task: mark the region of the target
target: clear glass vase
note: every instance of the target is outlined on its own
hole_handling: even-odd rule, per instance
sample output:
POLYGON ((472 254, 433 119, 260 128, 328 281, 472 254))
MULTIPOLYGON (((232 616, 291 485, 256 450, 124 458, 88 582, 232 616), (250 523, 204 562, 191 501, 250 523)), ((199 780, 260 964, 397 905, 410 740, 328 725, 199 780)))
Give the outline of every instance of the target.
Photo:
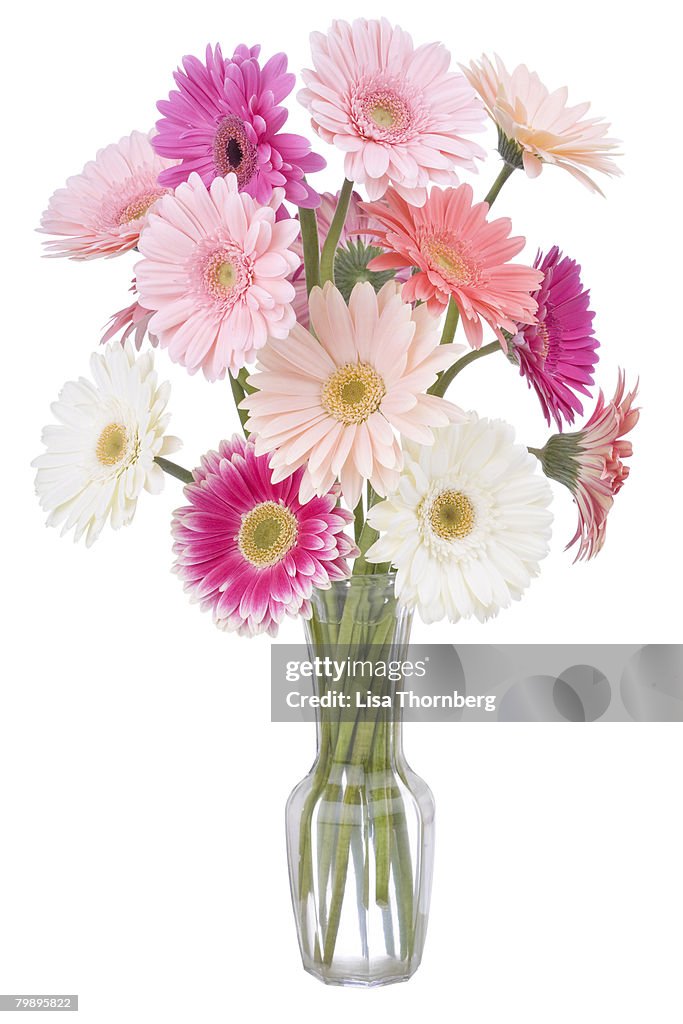
MULTIPOLYGON (((408 766, 402 748, 402 725, 394 696, 401 682, 394 668, 392 680, 375 667, 381 663, 390 669, 406 660, 412 615, 395 602, 394 573, 381 573, 333 583, 331 590, 314 592, 312 617, 305 625, 310 659, 329 657, 348 667, 334 687, 348 699, 347 709, 322 708, 317 711, 317 757, 309 774, 292 792, 287 803, 286 818, 291 893, 304 969, 327 984, 375 986, 409 979, 420 964, 428 919, 434 848, 434 800, 428 787, 408 766), (369 693, 393 704, 393 710, 366 706, 369 693), (372 679, 356 670, 361 662, 373 664, 372 679)), ((319 695, 327 688, 319 684, 319 695)))

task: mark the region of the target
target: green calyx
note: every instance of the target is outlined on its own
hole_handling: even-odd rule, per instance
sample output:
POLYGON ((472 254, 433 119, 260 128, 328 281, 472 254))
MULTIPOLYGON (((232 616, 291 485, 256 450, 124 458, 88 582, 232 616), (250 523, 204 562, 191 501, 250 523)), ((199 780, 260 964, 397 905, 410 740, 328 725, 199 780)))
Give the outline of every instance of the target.
POLYGON ((389 281, 395 278, 395 270, 379 271, 368 270, 368 265, 372 259, 384 253, 381 248, 371 245, 366 245, 359 239, 355 239, 338 248, 335 256, 334 267, 334 282, 348 304, 349 299, 354 286, 360 282, 370 282, 376 293, 389 281))
POLYGON ((583 432, 567 434, 556 434, 551 436, 542 449, 529 448, 530 453, 535 455, 539 460, 546 476, 563 484, 574 494, 577 488, 580 466, 578 457, 584 450, 582 446, 583 432))
POLYGON ((500 127, 498 127, 498 152, 507 165, 515 169, 521 169, 523 166, 523 150, 515 141, 507 137, 500 127))

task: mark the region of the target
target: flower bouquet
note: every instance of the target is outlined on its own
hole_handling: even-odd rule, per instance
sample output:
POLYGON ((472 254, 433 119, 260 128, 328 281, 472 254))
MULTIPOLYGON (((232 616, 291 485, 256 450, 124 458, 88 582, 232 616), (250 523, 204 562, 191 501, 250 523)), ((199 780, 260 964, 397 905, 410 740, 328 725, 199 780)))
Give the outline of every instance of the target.
MULTIPOLYGON (((579 429, 566 433, 590 398, 599 346, 580 266, 554 244, 529 265, 515 261, 526 241, 490 209, 516 168, 532 179, 554 166, 597 193, 592 173, 619 174, 606 121, 587 116, 589 104, 569 107, 566 90, 549 91, 523 64, 510 73, 499 57, 451 70, 449 53, 440 42, 415 47, 408 33, 383 21, 334 22, 328 33, 311 35, 312 62, 298 96, 320 141, 344 152, 345 178, 337 195, 317 192, 309 177, 326 165, 306 138, 283 131, 288 114, 283 102, 296 84, 283 53, 261 62, 259 47, 238 46, 230 58, 210 45, 203 59, 186 56, 154 129, 109 145, 53 195, 41 222, 49 255, 84 260, 136 251, 132 303, 112 316, 86 377, 65 384, 42 436, 46 450, 35 460, 36 488, 50 523, 92 545, 107 522, 115 529, 132 521, 141 491, 159 492, 166 473, 184 482, 185 503, 173 514, 175 569, 189 595, 224 630, 246 636, 276 633, 285 616, 301 617, 313 656, 340 650, 350 662, 372 656, 375 666, 404 656, 415 608, 426 623, 475 615, 482 622, 521 597, 550 547, 550 478, 567 486, 577 505, 576 558, 589 560, 601 550, 613 499, 628 475, 629 433, 639 416, 621 371, 611 400, 598 393, 595 408, 579 429), (154 349, 213 383, 228 378, 241 428, 208 452, 192 472, 169 460, 181 443, 168 433, 170 386, 157 380, 154 349), (503 360, 534 390, 547 424, 558 427, 541 449, 517 443, 510 425, 465 411, 445 397, 451 383, 470 363, 487 355, 503 360), (498 129, 498 176, 481 202, 457 174, 474 171, 487 154, 475 139, 489 117, 498 129)), ((287 833, 292 897, 304 967, 325 982, 368 985, 407 979, 420 964, 427 922, 433 850, 433 799, 403 758, 400 724, 370 706, 351 715, 320 706, 316 763, 287 803, 287 833)), ((380 704, 393 685, 377 670, 371 684, 380 704)), ((349 673, 340 689, 349 696, 358 685, 349 673)))

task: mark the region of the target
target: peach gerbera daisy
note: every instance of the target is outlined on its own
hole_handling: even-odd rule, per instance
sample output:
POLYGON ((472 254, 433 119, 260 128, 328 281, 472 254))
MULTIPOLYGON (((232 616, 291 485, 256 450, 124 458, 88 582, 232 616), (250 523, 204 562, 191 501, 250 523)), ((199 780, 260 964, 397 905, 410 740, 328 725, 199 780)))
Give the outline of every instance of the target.
POLYGON ((466 136, 482 130, 483 111, 479 100, 463 76, 449 71, 450 55, 440 42, 414 48, 410 35, 387 21, 358 19, 351 23, 334 21, 327 35, 317 32, 310 34, 314 70, 302 71, 306 87, 297 97, 311 114, 313 127, 320 137, 344 151, 346 178, 365 184, 370 199, 380 198, 391 183, 414 205, 421 205, 426 200, 426 185, 431 181, 445 186, 457 183, 456 166, 475 170, 474 159, 486 156, 481 147, 466 136))
POLYGON ((454 189, 432 189, 425 206, 413 208, 391 189, 383 201, 361 205, 382 227, 377 233, 378 245, 389 251, 372 260, 368 267, 374 270, 411 267, 417 268, 402 287, 405 302, 424 301, 433 315, 441 314, 452 297, 460 311, 467 339, 471 347, 480 348, 483 337, 482 320, 491 326, 505 348, 503 330, 517 334, 519 323, 534 324, 537 303, 530 293, 538 288, 544 276, 539 270, 508 262, 525 247, 524 237, 510 237, 511 223, 507 217, 487 222, 488 203, 473 204, 473 190, 468 184, 454 189))
POLYGON ((258 371, 248 381, 257 390, 242 402, 250 415, 246 428, 256 434, 256 454, 275 452, 270 460, 274 483, 306 464, 301 484, 301 500, 327 493, 339 477, 343 494, 350 508, 356 507, 366 479, 381 496, 396 488, 403 459, 396 432, 425 445, 434 442, 433 428, 464 418, 462 412, 445 400, 425 394, 439 372, 455 362, 460 346, 439 346, 439 325, 424 306, 413 309, 401 300, 398 284, 389 282, 376 294, 370 282, 356 284, 347 307, 340 291, 329 282, 322 288, 313 288, 310 298, 310 319, 317 338, 297 323, 285 341, 271 338, 259 355, 258 371))
POLYGON ((511 74, 496 54, 496 67, 484 54, 479 62, 471 62, 469 67, 461 66, 464 73, 483 100, 490 116, 499 129, 499 152, 511 166, 523 167, 529 177, 538 177, 545 162, 565 169, 592 191, 603 193, 583 168, 615 176, 622 172, 610 156, 618 147, 617 140, 606 138, 610 125, 603 118, 584 118, 591 105, 587 102, 571 107, 567 106, 568 91, 564 87, 551 93, 535 73, 520 64, 511 74))
POLYGON ((96 159, 87 163, 82 172, 68 179, 65 187, 54 192, 42 217, 40 232, 59 237, 44 243, 49 256, 66 256, 77 261, 118 255, 135 247, 148 213, 158 199, 171 190, 159 186, 157 179, 160 173, 177 162, 157 156, 150 143, 150 135, 139 132, 135 132, 97 152, 96 159))
POLYGON ((274 188, 270 202, 263 206, 246 193, 240 193, 236 175, 214 178, 209 190, 196 173, 178 187, 173 195, 162 198, 141 236, 139 249, 144 258, 135 268, 141 307, 154 311, 148 329, 169 352, 170 357, 193 373, 201 368, 209 381, 223 378, 228 368, 235 376, 270 336, 284 339, 295 320, 293 308, 294 288, 287 278, 298 266, 298 257, 288 248, 299 232, 299 223, 289 218, 276 222, 276 212, 285 196, 283 188, 274 188))

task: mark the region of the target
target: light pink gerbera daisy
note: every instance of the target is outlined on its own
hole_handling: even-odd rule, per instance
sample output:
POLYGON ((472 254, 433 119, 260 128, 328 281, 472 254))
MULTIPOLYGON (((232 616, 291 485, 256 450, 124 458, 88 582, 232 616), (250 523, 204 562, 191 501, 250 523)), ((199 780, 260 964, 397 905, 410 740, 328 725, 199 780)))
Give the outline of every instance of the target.
POLYGON ((235 175, 214 179, 209 190, 196 173, 191 175, 189 181, 178 186, 174 195, 162 198, 141 236, 139 249, 144 258, 135 267, 141 306, 156 311, 149 323, 149 331, 158 337, 161 348, 168 348, 170 357, 193 373, 201 367, 208 380, 221 379, 228 368, 234 376, 255 354, 269 337, 284 339, 296 320, 291 304, 295 290, 287 278, 298 266, 297 256, 288 248, 298 233, 298 223, 290 218, 276 222, 276 214, 284 195, 283 189, 273 189, 271 201, 263 207, 247 194, 239 192, 235 175))
POLYGON ((382 225, 377 234, 378 244, 389 251, 370 262, 370 269, 382 270, 415 266, 417 270, 402 287, 405 302, 424 301, 435 316, 441 314, 452 298, 460 310, 467 339, 471 347, 480 348, 483 338, 483 320, 492 328, 505 348, 506 344, 502 329, 516 335, 519 324, 534 324, 537 303, 530 293, 536 290, 544 276, 539 270, 507 262, 521 251, 525 243, 524 237, 510 237, 511 223, 507 217, 487 222, 489 207, 484 201, 473 205, 473 190, 468 184, 454 189, 432 189, 425 205, 417 210, 391 189, 383 201, 362 205, 366 212, 382 225))
POLYGON ((170 190, 159 186, 157 179, 161 172, 176 162, 157 156, 150 143, 150 134, 135 132, 99 151, 95 159, 87 164, 81 173, 68 179, 65 187, 54 192, 42 217, 40 232, 59 237, 44 243, 49 256, 65 256, 77 260, 116 256, 135 247, 148 213, 160 197, 170 190))
MULTIPOLYGON (((158 340, 155 335, 149 334, 149 323, 154 313, 150 310, 144 308, 137 300, 113 314, 106 326, 100 343, 104 344, 116 337, 123 343, 132 335, 136 350, 140 350, 145 337, 149 337, 150 343, 154 346, 158 346, 158 340)), ((129 292, 137 295, 137 286, 134 278, 129 292)))
POLYGON ((463 76, 449 71, 450 55, 442 44, 434 43, 414 48, 410 35, 387 21, 356 19, 352 24, 335 20, 326 36, 317 32, 310 35, 314 70, 302 71, 306 87, 297 97, 311 113, 313 128, 322 138, 345 152, 345 172, 348 179, 365 184, 370 199, 380 199, 390 183, 415 206, 425 202, 427 184, 432 181, 445 186, 457 183, 456 166, 475 170, 474 158, 484 158, 485 152, 468 135, 482 130, 483 112, 480 102, 463 76))
POLYGON ((354 509, 360 498, 364 480, 368 480, 380 496, 396 488, 403 459, 395 431, 424 445, 433 443, 433 428, 464 418, 462 413, 447 401, 424 393, 436 379, 437 373, 453 363, 461 350, 459 346, 439 345, 439 326, 423 305, 415 310, 401 300, 398 284, 387 283, 377 295, 369 283, 356 284, 347 307, 339 290, 328 281, 324 287, 311 290, 310 315, 316 338, 297 324, 285 342, 271 339, 259 355, 258 372, 248 379, 257 390, 242 402, 251 415, 246 426, 257 434, 256 449, 259 454, 272 453, 273 480, 278 480, 302 466, 307 465, 301 481, 301 499, 327 492, 339 477, 345 501, 354 509))
POLYGON ((579 432, 557 434, 550 437, 543 449, 528 449, 538 457, 547 476, 564 484, 572 492, 578 508, 578 523, 576 532, 566 547, 579 543, 576 560, 593 558, 602 549, 605 539, 607 517, 614 503, 614 499, 629 475, 629 469, 622 460, 633 455, 632 443, 623 439, 637 424, 640 410, 632 407, 637 396, 638 384, 630 393, 625 393, 625 375, 619 370, 617 387, 613 400, 606 402, 600 390, 594 413, 579 432))
POLYGON ((529 177, 538 177, 545 162, 563 168, 592 191, 603 194, 584 169, 597 171, 613 176, 621 175, 621 171, 610 155, 618 148, 617 140, 606 138, 610 125, 603 118, 584 118, 590 107, 588 102, 572 107, 567 107, 568 89, 562 88, 550 93, 536 73, 520 64, 511 74, 496 54, 496 67, 484 54, 479 63, 472 61, 469 67, 461 65, 463 71, 484 102, 490 116, 499 129, 499 152, 511 166, 524 168, 529 177))
POLYGON ((350 513, 337 506, 338 488, 304 503, 298 498, 302 469, 276 483, 272 480, 267 458, 256 455, 253 441, 245 441, 236 435, 202 458, 201 466, 194 471, 195 482, 183 489, 189 504, 174 513, 172 527, 176 557, 175 569, 192 599, 200 603, 202 610, 210 609, 219 628, 250 636, 265 632, 274 635, 285 616, 310 615, 310 598, 314 587, 326 589, 332 580, 344 579, 351 574, 347 559, 359 553, 344 530, 352 518, 350 513))

